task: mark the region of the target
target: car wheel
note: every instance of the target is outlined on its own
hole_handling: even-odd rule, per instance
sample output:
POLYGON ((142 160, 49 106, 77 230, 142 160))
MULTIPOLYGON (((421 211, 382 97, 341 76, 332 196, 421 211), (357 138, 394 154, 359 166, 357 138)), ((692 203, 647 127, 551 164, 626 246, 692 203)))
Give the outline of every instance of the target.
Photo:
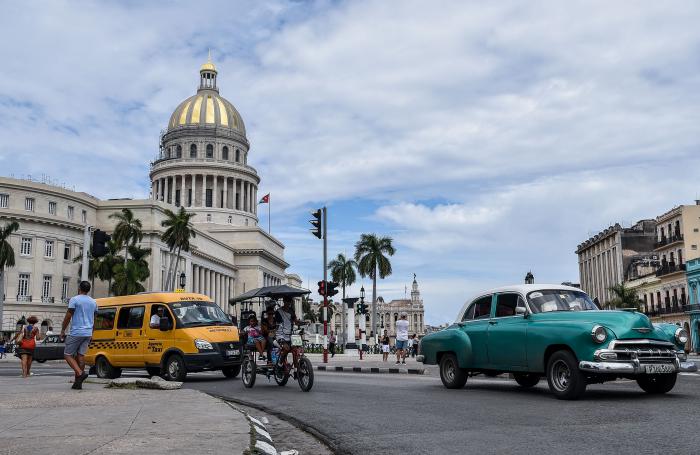
POLYGON ((238 376, 241 370, 241 365, 237 365, 233 366, 227 367, 222 368, 222 372, 225 377, 230 378, 234 378, 238 376))
POLYGON ((45 363, 47 359, 35 359, 33 360, 39 363, 45 363))
POLYGON ((108 379, 115 379, 121 376, 121 369, 113 367, 109 362, 105 356, 101 356, 96 359, 95 369, 96 373, 99 378, 108 379))
POLYGON ((536 374, 520 373, 514 373, 513 376, 518 385, 525 388, 529 388, 537 385, 540 380, 540 376, 536 374))
POLYGON ((550 389, 556 398, 566 400, 575 400, 581 397, 585 391, 587 383, 585 377, 578 367, 578 363, 575 356, 570 351, 562 350, 554 353, 550 358, 547 365, 547 378, 550 389))
POLYGON ((161 368, 159 367, 146 367, 146 370, 150 377, 151 376, 160 376, 161 372, 161 368))
POLYGON ((164 367, 165 379, 172 381, 184 382, 186 378, 187 373, 186 368, 184 361, 180 355, 174 354, 169 357, 165 363, 164 367))
POLYGON ((448 353, 443 355, 440 361, 440 376, 444 386, 449 389, 458 389, 464 387, 467 381, 467 371, 459 367, 455 354, 448 353))
POLYGON ((677 378, 677 373, 672 374, 651 374, 639 376, 637 380, 638 385, 646 392, 652 394, 663 394, 672 390, 675 385, 677 378))

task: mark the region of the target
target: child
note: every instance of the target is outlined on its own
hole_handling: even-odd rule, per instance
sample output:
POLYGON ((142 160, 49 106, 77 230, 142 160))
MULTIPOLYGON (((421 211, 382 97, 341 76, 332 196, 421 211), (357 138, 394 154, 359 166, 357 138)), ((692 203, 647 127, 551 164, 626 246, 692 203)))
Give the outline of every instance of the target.
POLYGON ((247 335, 247 345, 252 347, 253 345, 259 353, 259 360, 266 360, 265 353, 265 339, 263 335, 260 327, 258 324, 257 318, 254 315, 249 318, 249 325, 245 328, 245 332, 247 335))

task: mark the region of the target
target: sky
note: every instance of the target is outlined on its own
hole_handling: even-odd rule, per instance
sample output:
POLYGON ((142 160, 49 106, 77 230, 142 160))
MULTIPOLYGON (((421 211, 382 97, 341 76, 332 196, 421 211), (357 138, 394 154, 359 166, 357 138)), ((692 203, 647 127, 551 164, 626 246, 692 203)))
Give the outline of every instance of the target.
MULTIPOLYGON (((0 176, 49 176, 53 181, 105 198, 149 196, 148 164, 157 155, 159 134, 180 101, 194 94, 209 48, 218 70, 219 91, 242 113, 251 147, 249 162, 262 177, 259 195, 271 193, 272 233, 286 243, 286 259, 313 291, 322 273, 322 243, 309 233, 310 210, 326 205, 329 218, 329 255, 351 254, 362 232, 392 237, 396 250, 392 275, 378 283, 379 296, 402 299, 416 272, 426 309, 426 323, 450 322, 470 295, 486 288, 522 282, 530 269, 538 283, 579 282, 576 245, 615 222, 627 225, 699 199, 700 139, 700 3, 691 1, 646 2, 568 1, 492 1, 332 1, 4 2, 0 26, 0 176)), ((356 296, 362 284, 371 293, 370 279, 360 279, 348 292, 356 296)), ((268 226, 265 207, 260 210, 260 226, 268 226)))

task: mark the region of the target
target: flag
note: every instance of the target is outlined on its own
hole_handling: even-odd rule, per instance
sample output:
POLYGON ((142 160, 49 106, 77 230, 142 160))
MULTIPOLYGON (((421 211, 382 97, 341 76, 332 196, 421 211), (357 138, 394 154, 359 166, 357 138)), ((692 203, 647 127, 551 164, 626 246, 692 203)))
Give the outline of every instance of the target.
POLYGON ((259 204, 265 204, 270 202, 270 193, 266 194, 268 195, 263 196, 259 202, 259 204))

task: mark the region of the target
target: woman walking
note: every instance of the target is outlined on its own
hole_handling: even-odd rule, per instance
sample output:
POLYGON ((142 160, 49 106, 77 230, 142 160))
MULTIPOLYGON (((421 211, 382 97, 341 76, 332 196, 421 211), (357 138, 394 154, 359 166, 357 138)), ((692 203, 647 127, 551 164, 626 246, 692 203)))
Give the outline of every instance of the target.
POLYGON ((383 335, 381 339, 382 350, 383 358, 383 362, 386 362, 388 358, 390 350, 390 339, 387 330, 385 330, 383 335))
POLYGON ((19 331, 15 339, 21 361, 22 373, 22 377, 26 379, 30 376, 31 364, 32 366, 34 352, 36 345, 36 340, 39 339, 39 330, 37 326, 38 320, 37 316, 30 316, 27 320, 28 324, 19 331))

